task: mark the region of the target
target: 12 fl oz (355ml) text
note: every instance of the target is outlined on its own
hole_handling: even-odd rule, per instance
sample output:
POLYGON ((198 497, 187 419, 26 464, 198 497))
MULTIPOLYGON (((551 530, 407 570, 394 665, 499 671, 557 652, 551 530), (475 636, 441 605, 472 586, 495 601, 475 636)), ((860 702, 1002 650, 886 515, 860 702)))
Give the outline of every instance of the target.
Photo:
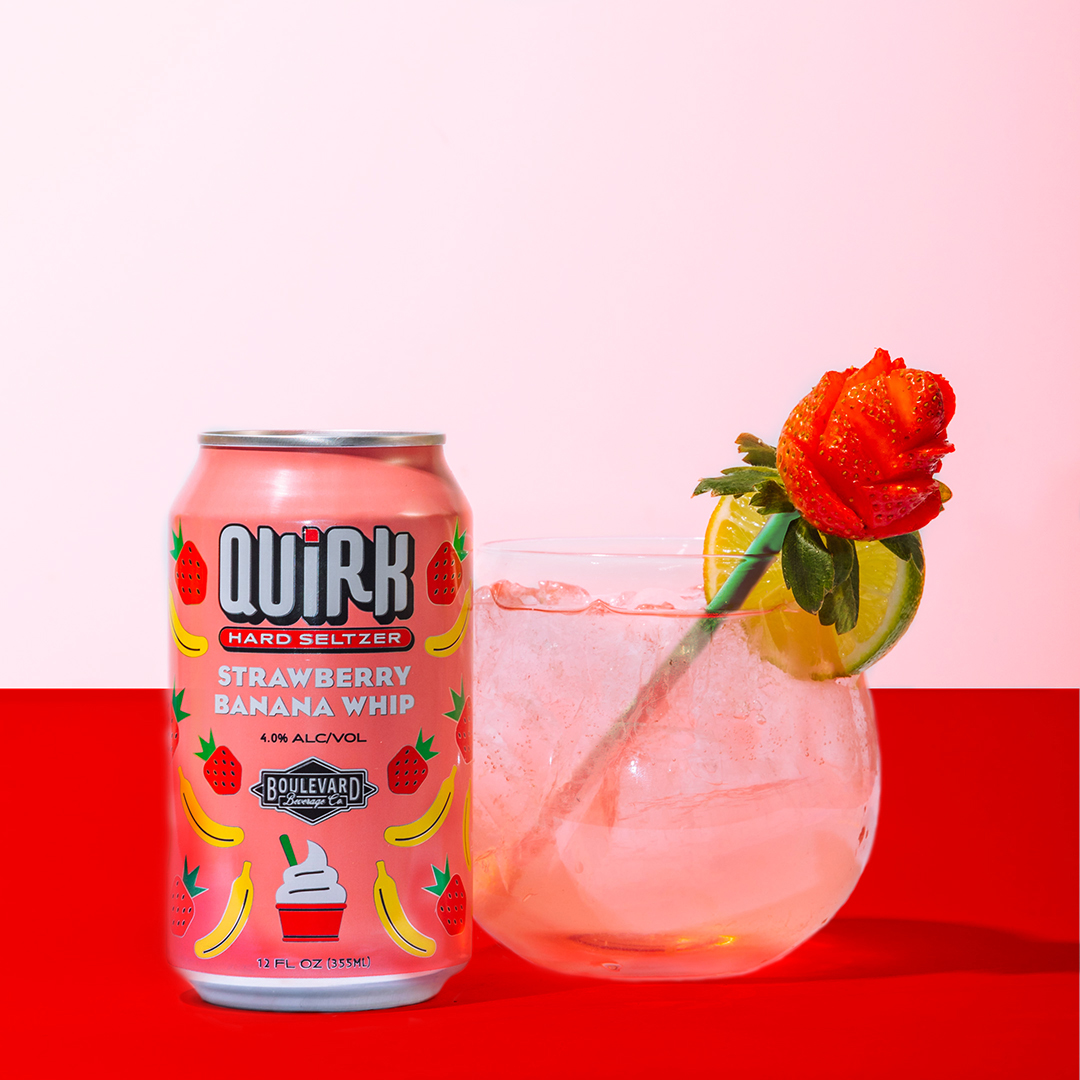
POLYGON ((339 970, 344 969, 362 969, 370 967, 370 955, 360 957, 350 957, 286 958, 280 957, 272 958, 260 957, 256 958, 257 966, 261 969, 339 970))

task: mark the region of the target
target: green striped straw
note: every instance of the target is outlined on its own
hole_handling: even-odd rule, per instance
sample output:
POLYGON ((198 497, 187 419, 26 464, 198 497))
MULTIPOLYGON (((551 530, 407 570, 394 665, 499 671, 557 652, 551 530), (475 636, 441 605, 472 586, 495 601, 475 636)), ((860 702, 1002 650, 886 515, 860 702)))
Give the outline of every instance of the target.
POLYGON ((800 515, 795 512, 774 514, 768 517, 764 526, 748 547, 740 562, 705 609, 711 614, 728 613, 741 607, 747 597, 781 549, 789 524, 800 515))

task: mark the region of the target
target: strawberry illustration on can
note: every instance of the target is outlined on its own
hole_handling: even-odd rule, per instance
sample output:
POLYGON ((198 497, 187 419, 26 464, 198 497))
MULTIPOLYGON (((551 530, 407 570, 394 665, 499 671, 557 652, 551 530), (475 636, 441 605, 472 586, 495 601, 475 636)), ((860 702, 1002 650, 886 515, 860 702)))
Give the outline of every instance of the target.
POLYGON ((473 754, 472 747, 472 707, 471 698, 466 696, 464 692, 464 681, 462 681, 461 692, 457 692, 450 688, 450 692, 454 708, 443 714, 455 723, 455 740, 464 763, 471 763, 473 754))
POLYGON ((241 790, 242 768, 238 760, 226 746, 216 746, 212 729, 208 740, 200 738, 201 750, 195 755, 204 761, 203 775, 215 793, 225 795, 235 795, 241 790))
POLYGON ((179 723, 192 714, 183 710, 183 700, 185 692, 183 688, 177 691, 174 683, 171 699, 172 717, 170 721, 170 733, 169 742, 172 754, 176 754, 179 744, 180 732, 179 723))
POLYGON ((469 556, 464 546, 465 534, 460 528, 460 522, 455 522, 453 541, 444 541, 429 562, 427 569, 427 582, 428 598, 433 604, 448 605, 454 602, 461 584, 463 575, 462 563, 469 556))
POLYGON ((387 767, 388 789, 395 794, 411 794, 418 790, 427 776, 429 770, 427 762, 439 754, 431 749, 434 736, 424 740, 422 728, 414 745, 406 745, 401 748, 387 767))
POLYGON ((467 897, 461 876, 457 874, 451 876, 448 856, 443 871, 433 864, 431 868, 435 881, 434 885, 424 887, 426 891, 438 897, 437 911, 441 925, 448 934, 453 935, 461 934, 465 930, 467 914, 467 897))
POLYGON ((206 595, 207 567, 194 542, 183 540, 182 524, 178 519, 177 532, 172 534, 173 540, 172 556, 175 561, 174 575, 178 593, 182 602, 187 605, 201 604, 206 595))
POLYGON ((186 855, 183 864, 183 874, 175 877, 173 884, 171 899, 171 931, 173 935, 184 936, 195 913, 193 898, 208 890, 196 884, 199 866, 189 871, 186 855))

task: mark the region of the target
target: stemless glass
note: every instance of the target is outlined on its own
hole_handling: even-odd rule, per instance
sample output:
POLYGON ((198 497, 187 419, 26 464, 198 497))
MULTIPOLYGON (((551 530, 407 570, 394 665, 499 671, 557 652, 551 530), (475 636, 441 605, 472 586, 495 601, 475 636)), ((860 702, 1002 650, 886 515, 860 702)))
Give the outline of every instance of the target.
POLYGON ((499 941, 535 964, 564 972, 630 980, 703 979, 747 973, 786 954, 828 922, 853 890, 871 850, 879 802, 879 757, 872 703, 862 678, 815 680, 788 675, 760 648, 763 613, 745 610, 706 621, 701 540, 604 538, 501 541, 479 549, 476 603, 474 860, 476 920, 499 941))

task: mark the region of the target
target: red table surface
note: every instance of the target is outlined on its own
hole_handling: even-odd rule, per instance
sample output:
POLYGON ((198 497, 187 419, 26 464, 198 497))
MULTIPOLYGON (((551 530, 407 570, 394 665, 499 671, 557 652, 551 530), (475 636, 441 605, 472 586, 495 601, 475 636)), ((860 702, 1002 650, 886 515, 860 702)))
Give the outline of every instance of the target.
POLYGON ((884 769, 880 830, 866 874, 839 916, 793 955, 749 977, 702 983, 621 984, 550 974, 517 958, 478 930, 472 963, 430 1002, 387 1012, 276 1015, 206 1006, 165 964, 165 697, 159 690, 0 691, 9 766, 4 783, 5 936, 2 953, 9 989, 3 1059, 8 1076, 127 1075, 197 1079, 236 1069, 256 1076, 329 1078, 383 1073, 397 1077, 668 1077, 690 1071, 716 1077, 1073 1077, 1078 1075, 1078 692, 1074 690, 876 690, 884 769), (115 776, 105 788, 90 783, 80 764, 89 746, 115 754, 115 776), (131 856, 123 867, 102 860, 98 841, 122 835, 131 856))

